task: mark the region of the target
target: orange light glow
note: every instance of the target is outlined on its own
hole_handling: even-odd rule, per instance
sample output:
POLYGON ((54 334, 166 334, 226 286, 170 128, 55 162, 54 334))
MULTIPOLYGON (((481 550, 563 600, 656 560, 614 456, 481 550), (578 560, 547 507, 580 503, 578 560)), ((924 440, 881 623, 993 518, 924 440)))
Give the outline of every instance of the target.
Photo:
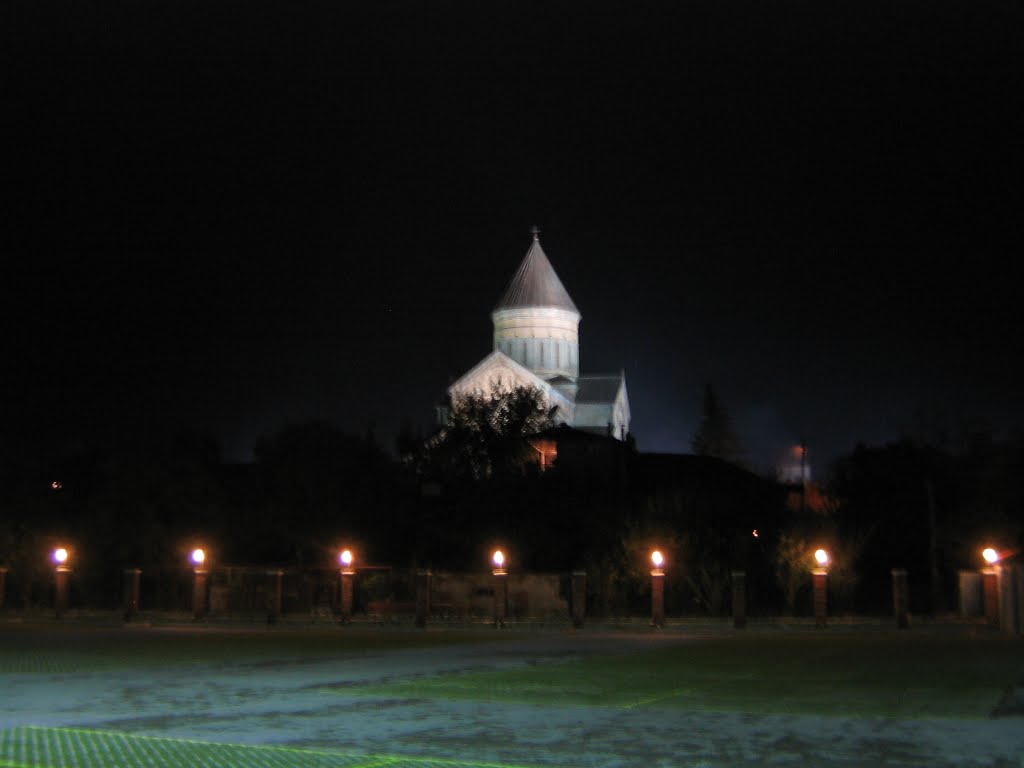
POLYGON ((758 538, 759 537, 759 533, 758 529, 753 529, 752 531, 752 535, 754 538, 758 538))
POLYGON ((541 439, 530 440, 530 444, 536 452, 540 468, 543 471, 551 468, 557 459, 557 442, 553 440, 541 439))
POLYGON ((492 562, 496 568, 503 568, 505 561, 505 556, 501 550, 495 550, 492 556, 492 562))
POLYGON ((982 555, 984 559, 987 563, 991 565, 996 563, 1000 560, 1000 556, 998 552, 992 548, 987 548, 983 550, 982 555))
POLYGON ((53 559, 56 563, 61 564, 65 563, 68 559, 68 552, 65 548, 61 547, 56 549, 53 554, 53 559))
POLYGON ((206 557, 204 550, 200 548, 197 548, 191 552, 191 560, 195 566, 202 566, 205 561, 206 557))
POLYGON ((654 550, 651 554, 651 561, 653 565, 657 568, 661 568, 665 561, 663 554, 658 550, 654 550))
POLYGON ((341 565, 346 567, 350 566, 353 562, 354 558, 352 553, 349 549, 345 549, 340 553, 339 557, 339 561, 341 565))
POLYGON ((829 556, 827 552, 823 549, 817 549, 814 554, 815 559, 819 566, 823 567, 829 565, 829 556))

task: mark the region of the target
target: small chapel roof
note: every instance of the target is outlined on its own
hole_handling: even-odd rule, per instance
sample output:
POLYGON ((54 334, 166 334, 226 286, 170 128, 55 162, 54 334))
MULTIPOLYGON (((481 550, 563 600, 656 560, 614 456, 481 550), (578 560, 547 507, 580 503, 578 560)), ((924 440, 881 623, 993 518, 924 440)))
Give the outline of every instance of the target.
POLYGON ((578 310, 554 270, 539 241, 539 230, 534 228, 531 246, 494 311, 508 309, 538 307, 563 309, 572 311, 578 314, 578 310))

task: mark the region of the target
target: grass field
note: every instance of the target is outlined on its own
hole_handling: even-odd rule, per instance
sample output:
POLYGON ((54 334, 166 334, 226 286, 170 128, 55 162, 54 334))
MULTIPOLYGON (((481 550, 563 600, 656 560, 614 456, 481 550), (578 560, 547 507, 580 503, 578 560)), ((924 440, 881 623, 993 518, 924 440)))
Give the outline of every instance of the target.
POLYGON ((221 766, 232 768, 521 768, 507 763, 492 763, 380 754, 357 754, 336 750, 297 749, 281 747, 224 744, 189 740, 133 736, 120 733, 85 729, 23 727, 0 731, 0 768, 112 768, 134 766, 149 768, 181 768, 185 766, 221 766))
POLYGON ((779 758, 810 765, 990 766, 1024 764, 1024 731, 1017 716, 989 718, 1005 692, 1024 673, 1024 642, 982 627, 942 626, 906 632, 876 628, 767 628, 747 631, 606 629, 576 633, 468 629, 422 632, 384 628, 228 629, 209 627, 122 628, 10 623, 0 630, 0 768, 160 768, 189 765, 235 768, 513 768, 574 765, 731 766, 779 758))
POLYGON ((509 701, 546 705, 588 705, 627 708, 648 707, 765 714, 811 714, 908 718, 934 717, 987 718, 1005 690, 1024 669, 1024 647, 1019 640, 994 634, 937 636, 890 633, 809 633, 780 636, 748 635, 717 639, 704 638, 644 652, 603 656, 513 670, 452 675, 362 689, 358 692, 369 695, 509 701))
POLYGON ((200 630, 151 632, 144 630, 54 626, 45 636, 32 627, 28 629, 13 624, 0 631, 0 674, 95 672, 127 667, 144 667, 152 663, 167 667, 182 664, 268 664, 279 660, 308 661, 363 653, 500 641, 494 633, 455 632, 451 633, 412 632, 377 630, 340 631, 336 629, 293 631, 248 631, 200 630))

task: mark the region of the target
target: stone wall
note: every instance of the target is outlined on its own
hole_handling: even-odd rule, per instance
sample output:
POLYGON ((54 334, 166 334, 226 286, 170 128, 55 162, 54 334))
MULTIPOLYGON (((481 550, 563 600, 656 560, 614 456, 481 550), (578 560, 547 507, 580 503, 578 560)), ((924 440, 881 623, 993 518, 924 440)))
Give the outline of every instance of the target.
MULTIPOLYGON (((507 615, 512 620, 568 620, 569 614, 568 595, 563 593, 562 584, 564 577, 559 574, 519 574, 511 573, 501 578, 507 579, 508 604, 507 615)), ((458 574, 439 572, 432 575, 432 614, 484 619, 494 615, 495 577, 489 573, 473 574, 458 574)))

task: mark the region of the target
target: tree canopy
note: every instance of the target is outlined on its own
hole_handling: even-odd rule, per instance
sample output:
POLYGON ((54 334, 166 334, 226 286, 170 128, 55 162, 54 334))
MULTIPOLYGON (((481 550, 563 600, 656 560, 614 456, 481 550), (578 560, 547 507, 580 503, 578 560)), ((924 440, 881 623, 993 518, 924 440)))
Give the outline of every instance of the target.
POLYGON ((743 462, 745 451, 733 424, 732 418, 721 404, 712 386, 708 384, 705 389, 702 420, 691 444, 694 454, 714 457, 739 464, 743 462))
POLYGON ((452 398, 448 422, 431 442, 429 453, 435 468, 443 472, 480 480, 500 474, 521 472, 530 459, 532 450, 523 438, 540 433, 556 424, 553 411, 548 405, 544 392, 537 387, 519 386, 506 390, 497 387, 489 393, 476 392, 452 398))

